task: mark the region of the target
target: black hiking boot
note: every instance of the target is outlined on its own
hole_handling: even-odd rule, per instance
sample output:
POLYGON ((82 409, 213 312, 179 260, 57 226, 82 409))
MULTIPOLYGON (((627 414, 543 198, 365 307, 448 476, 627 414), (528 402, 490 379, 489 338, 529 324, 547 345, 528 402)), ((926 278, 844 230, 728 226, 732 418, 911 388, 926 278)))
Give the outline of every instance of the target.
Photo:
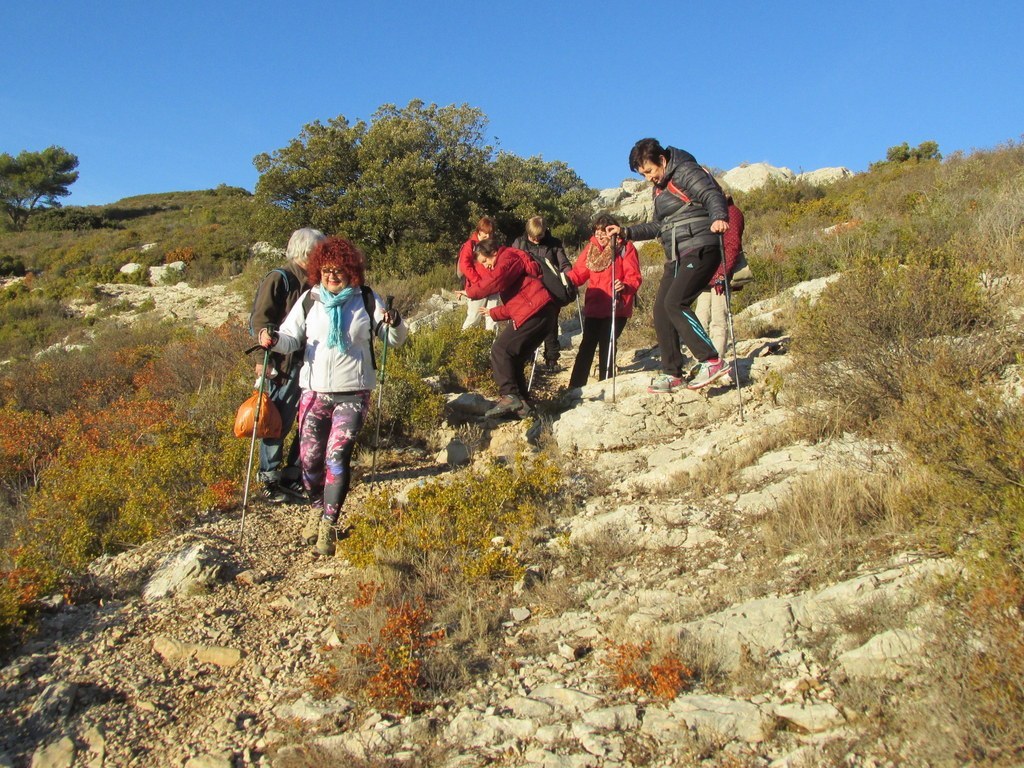
POLYGON ((495 418, 512 415, 514 414, 518 416, 522 410, 530 407, 522 401, 517 395, 503 395, 493 407, 484 414, 485 418, 495 418))

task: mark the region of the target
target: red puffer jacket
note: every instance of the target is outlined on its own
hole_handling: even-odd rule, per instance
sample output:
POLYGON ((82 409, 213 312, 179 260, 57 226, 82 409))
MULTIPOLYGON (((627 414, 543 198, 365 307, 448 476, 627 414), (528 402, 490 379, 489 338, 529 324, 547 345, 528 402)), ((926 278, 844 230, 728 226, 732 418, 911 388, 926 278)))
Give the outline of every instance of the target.
POLYGON ((489 270, 476 261, 463 265, 466 279, 466 295, 472 299, 481 299, 494 294, 500 294, 502 305, 491 309, 489 315, 495 321, 511 320, 516 328, 553 301, 540 279, 540 266, 527 254, 519 250, 507 247, 499 247, 494 268, 489 270))

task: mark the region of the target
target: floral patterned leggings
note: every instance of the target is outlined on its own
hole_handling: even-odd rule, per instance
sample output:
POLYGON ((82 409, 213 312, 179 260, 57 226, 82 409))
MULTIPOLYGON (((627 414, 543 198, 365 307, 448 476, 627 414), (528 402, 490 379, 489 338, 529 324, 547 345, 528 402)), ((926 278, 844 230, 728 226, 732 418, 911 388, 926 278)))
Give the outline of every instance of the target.
POLYGON ((301 396, 298 410, 300 443, 300 457, 304 485, 313 500, 323 495, 323 517, 333 523, 337 521, 349 489, 351 458, 359 432, 364 424, 371 396, 369 391, 339 394, 304 391, 301 396))

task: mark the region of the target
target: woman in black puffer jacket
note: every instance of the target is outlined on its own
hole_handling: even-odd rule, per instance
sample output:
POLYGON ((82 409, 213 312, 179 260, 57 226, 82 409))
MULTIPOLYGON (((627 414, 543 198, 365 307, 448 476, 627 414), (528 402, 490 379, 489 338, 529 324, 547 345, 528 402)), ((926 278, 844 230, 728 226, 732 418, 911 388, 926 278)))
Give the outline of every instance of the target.
POLYGON ((629 166, 653 184, 654 222, 628 227, 609 226, 608 234, 621 234, 627 240, 638 241, 659 238, 666 253, 666 264, 654 305, 654 324, 661 352, 662 374, 654 380, 649 388, 650 392, 670 392, 682 385, 682 355, 679 348, 680 339, 701 364, 700 372, 687 386, 694 390, 708 385, 728 374, 728 369, 692 309, 697 298, 708 285, 721 262, 719 235, 728 229, 727 205, 722 191, 710 174, 701 167, 690 153, 673 147, 663 148, 655 138, 645 138, 635 144, 629 155, 629 166))

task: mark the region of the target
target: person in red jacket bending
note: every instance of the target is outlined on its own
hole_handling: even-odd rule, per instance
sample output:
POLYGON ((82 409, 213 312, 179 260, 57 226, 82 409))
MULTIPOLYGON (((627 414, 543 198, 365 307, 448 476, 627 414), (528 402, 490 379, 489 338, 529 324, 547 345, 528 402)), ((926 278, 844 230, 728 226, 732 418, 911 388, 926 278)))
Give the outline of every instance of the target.
POLYGON ((474 245, 475 261, 464 265, 465 291, 469 299, 479 299, 494 294, 500 295, 502 305, 488 309, 481 307, 480 314, 487 313, 493 321, 511 321, 498 336, 491 350, 492 373, 501 396, 497 404, 484 414, 487 418, 510 415, 522 418, 529 416, 528 387, 525 375, 526 365, 542 342, 559 309, 540 280, 540 266, 527 254, 519 250, 499 245, 494 235, 474 245))
POLYGON ((606 228, 619 223, 608 214, 600 214, 593 223, 593 235, 578 257, 574 266, 567 274, 576 286, 588 283, 583 306, 583 324, 582 335, 569 383, 569 388, 582 387, 587 383, 595 352, 599 354, 598 380, 604 380, 608 374, 608 354, 611 340, 612 322, 612 295, 615 291, 615 339, 620 336, 628 318, 632 315, 635 296, 642 282, 637 251, 631 241, 619 241, 613 255, 606 228), (614 287, 611 281, 614 270, 614 287))

